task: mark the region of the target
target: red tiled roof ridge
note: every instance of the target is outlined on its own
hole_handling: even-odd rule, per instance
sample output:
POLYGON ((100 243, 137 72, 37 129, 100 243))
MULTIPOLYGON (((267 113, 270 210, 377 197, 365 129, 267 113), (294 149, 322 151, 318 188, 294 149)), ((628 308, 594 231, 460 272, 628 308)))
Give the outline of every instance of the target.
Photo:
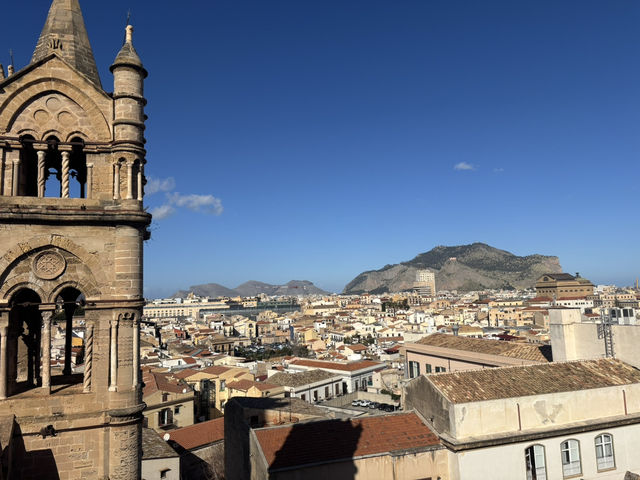
POLYGON ((169 441, 174 441, 187 450, 200 447, 205 445, 224 440, 224 416, 216 419, 172 430, 168 433, 169 437, 169 441))

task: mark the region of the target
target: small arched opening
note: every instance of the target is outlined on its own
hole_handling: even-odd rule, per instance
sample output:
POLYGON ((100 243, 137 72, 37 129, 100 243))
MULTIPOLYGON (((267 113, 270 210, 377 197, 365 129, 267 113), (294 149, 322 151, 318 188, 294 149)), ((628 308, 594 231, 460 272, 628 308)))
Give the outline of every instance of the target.
POLYGON ((143 189, 142 180, 142 165, 140 159, 134 161, 133 165, 132 174, 132 197, 138 200, 142 200, 142 193, 143 189))
POLYGON ((83 319, 85 299, 84 294, 74 287, 65 287, 57 296, 55 301, 57 307, 56 312, 52 319, 52 346, 51 350, 52 360, 52 383, 60 383, 54 381, 54 377, 62 375, 68 379, 63 383, 71 383, 70 378, 74 373, 75 367, 83 363, 83 339, 74 332, 74 325, 77 332, 83 319))
POLYGON ((25 135, 20 138, 21 145, 20 156, 20 168, 18 190, 18 195, 34 197, 38 195, 38 162, 36 150, 34 148, 34 137, 30 135, 25 135))
POLYGON ((31 289, 25 288, 18 291, 12 298, 10 303, 11 307, 9 318, 9 327, 7 349, 8 372, 7 377, 9 394, 13 394, 28 390, 37 386, 41 383, 40 369, 41 361, 40 357, 41 341, 42 318, 39 307, 41 303, 41 297, 31 289))
POLYGON ((59 146, 59 142, 58 138, 54 136, 47 137, 47 148, 45 160, 45 197, 54 198, 60 198, 62 195, 62 157, 58 147, 59 146))
POLYGON ((84 149, 84 140, 78 137, 75 137, 71 140, 72 144, 72 149, 70 157, 70 198, 86 198, 87 167, 86 156, 84 149))

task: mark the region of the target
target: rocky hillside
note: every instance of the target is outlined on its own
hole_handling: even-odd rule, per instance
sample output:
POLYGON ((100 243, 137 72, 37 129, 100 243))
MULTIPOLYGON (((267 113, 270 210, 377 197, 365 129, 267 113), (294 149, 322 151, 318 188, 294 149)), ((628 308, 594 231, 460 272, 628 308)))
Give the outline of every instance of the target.
POLYGON ((435 272, 437 290, 458 290, 465 291, 489 288, 525 288, 534 286, 536 280, 544 273, 557 273, 562 271, 558 257, 537 254, 521 257, 506 251, 497 249, 482 243, 468 245, 447 247, 439 246, 408 261, 393 265, 388 265, 379 270, 365 272, 359 275, 346 286, 343 293, 348 294, 398 292, 411 289, 416 277, 416 271, 425 269, 435 272))
POLYGON ((233 297, 237 296, 250 297, 265 294, 271 296, 278 296, 323 295, 328 293, 315 286, 312 282, 304 280, 293 280, 283 285, 273 285, 257 281, 248 281, 233 289, 214 283, 190 286, 188 290, 181 290, 175 293, 172 297, 177 297, 184 298, 191 292, 198 296, 207 297, 233 297))

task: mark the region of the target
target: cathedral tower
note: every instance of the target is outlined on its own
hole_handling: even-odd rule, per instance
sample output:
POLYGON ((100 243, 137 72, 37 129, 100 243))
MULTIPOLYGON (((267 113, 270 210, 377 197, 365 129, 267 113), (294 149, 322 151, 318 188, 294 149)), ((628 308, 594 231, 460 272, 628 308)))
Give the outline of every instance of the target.
POLYGON ((149 215, 144 210, 145 125, 143 83, 147 73, 133 45, 131 25, 126 28, 126 39, 111 68, 114 79, 113 95, 103 91, 78 0, 54 0, 30 64, 16 72, 11 66, 7 75, 0 65, 0 439, 13 438, 8 447, 3 440, 0 478, 77 478, 127 480, 140 479, 142 408, 139 367, 139 323, 142 311, 143 242, 148 236, 149 215))

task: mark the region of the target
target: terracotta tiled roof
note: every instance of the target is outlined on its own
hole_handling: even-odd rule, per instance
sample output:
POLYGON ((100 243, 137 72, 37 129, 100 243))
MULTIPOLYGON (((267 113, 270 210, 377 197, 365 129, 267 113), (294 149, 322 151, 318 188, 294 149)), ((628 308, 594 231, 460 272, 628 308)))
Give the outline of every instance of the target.
POLYGON ((281 386, 277 385, 263 382, 257 382, 249 380, 243 379, 227 384, 227 388, 237 390, 243 391, 247 391, 253 387, 261 391, 277 390, 281 386))
POLYGON ((346 347, 355 352, 364 351, 368 350, 367 349, 367 347, 361 344, 353 344, 351 345, 347 345, 346 347))
POLYGON ((224 417, 173 430, 167 433, 170 436, 169 441, 174 441, 184 448, 188 450, 201 447, 206 445, 224 440, 224 417))
POLYGON ((376 366, 382 367, 383 364, 376 362, 367 360, 345 363, 340 363, 328 361, 324 361, 300 359, 295 359, 290 362, 290 364, 321 369, 327 369, 343 371, 349 371, 349 372, 376 366))
POLYGON ((461 403, 564 392, 640 383, 640 371, 616 359, 600 359, 579 362, 551 363, 540 365, 495 368, 470 371, 439 374, 427 376, 427 380, 433 384, 453 403, 461 403))
POLYGON ((333 420, 304 423, 290 426, 254 430, 270 469, 275 469, 298 466, 314 463, 332 462, 364 456, 396 451, 434 447, 439 445, 439 440, 420 420, 415 413, 379 416, 347 420, 333 420))
POLYGON ((220 375, 230 370, 232 368, 218 365, 217 366, 213 366, 203 369, 202 372, 212 375, 220 375))
POLYGON ((297 387, 332 378, 342 378, 334 374, 318 369, 295 373, 278 372, 267 379, 270 383, 283 386, 293 387, 297 387))
POLYGON ((188 385, 172 375, 158 372, 144 371, 143 376, 144 387, 143 390, 143 398, 158 391, 176 393, 184 393, 185 388, 188 392, 191 388, 188 385))
POLYGON ((200 372, 200 371, 195 369, 189 368, 182 370, 173 374, 174 377, 180 379, 184 379, 200 372))
POLYGON ((180 455, 160 437, 160 435, 153 430, 148 428, 142 428, 142 450, 143 460, 178 457, 180 455))
POLYGON ((551 359, 550 347, 545 345, 536 345, 520 343, 507 342, 494 340, 470 338, 437 333, 425 337, 415 342, 422 345, 454 349, 485 354, 489 354, 526 360, 542 362, 549 362, 551 359))

